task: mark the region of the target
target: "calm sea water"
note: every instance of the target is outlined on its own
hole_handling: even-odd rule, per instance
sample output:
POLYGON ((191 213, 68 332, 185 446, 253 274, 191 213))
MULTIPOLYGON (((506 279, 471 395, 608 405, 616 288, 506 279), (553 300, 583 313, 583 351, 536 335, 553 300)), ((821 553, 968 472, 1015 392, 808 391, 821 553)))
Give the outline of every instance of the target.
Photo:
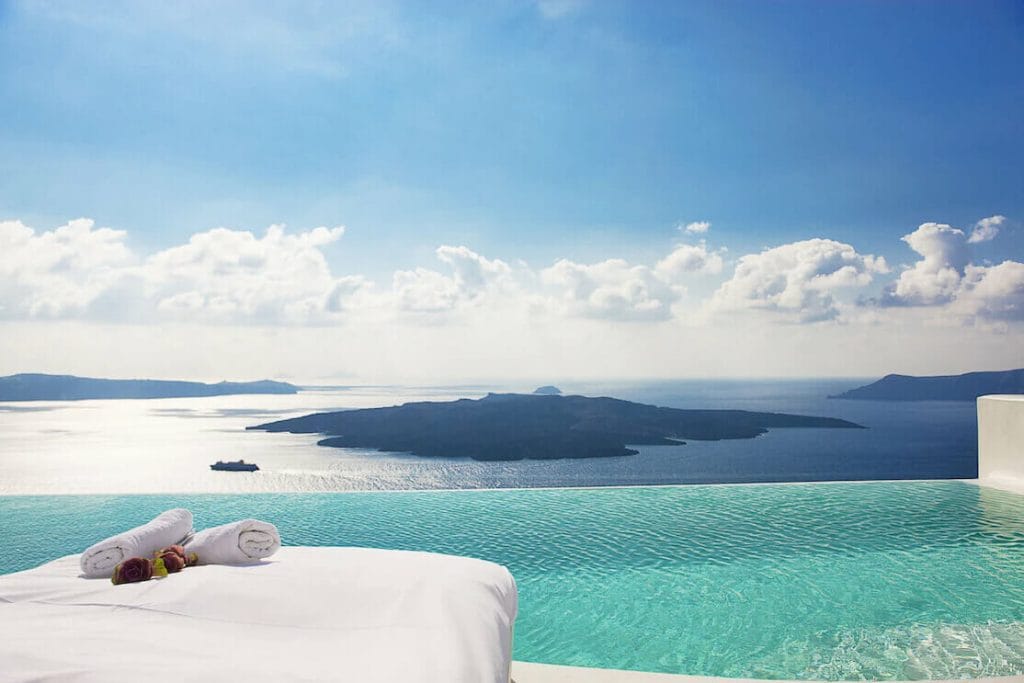
POLYGON ((865 425, 866 430, 778 429, 756 439, 690 443, 676 447, 643 447, 637 456, 602 459, 485 463, 316 447, 317 436, 245 432, 245 426, 322 410, 392 405, 410 400, 440 400, 482 396, 488 391, 529 390, 533 387, 476 387, 430 388, 370 387, 317 389, 290 396, 239 396, 181 399, 20 403, 0 403, 0 494, 325 491, 407 489, 588 486, 651 484, 975 477, 976 473, 976 420, 973 402, 902 403, 829 400, 827 396, 864 383, 856 380, 808 380, 800 381, 696 381, 650 384, 564 385, 563 390, 588 395, 607 395, 665 406, 687 408, 728 408, 835 416, 865 425), (207 466, 216 460, 241 458, 260 464, 261 471, 253 474, 213 472, 207 466))
POLYGON ((199 528, 253 515, 275 521, 288 544, 345 545, 426 550, 485 558, 509 566, 521 591, 513 657, 525 661, 737 677, 819 679, 936 679, 1023 674, 1024 666, 1024 497, 958 482, 926 482, 399 492, 312 494, 112 496, 0 496, 0 571, 26 568, 44 560, 84 548, 91 541, 145 521, 163 509, 183 505, 193 510, 199 528))

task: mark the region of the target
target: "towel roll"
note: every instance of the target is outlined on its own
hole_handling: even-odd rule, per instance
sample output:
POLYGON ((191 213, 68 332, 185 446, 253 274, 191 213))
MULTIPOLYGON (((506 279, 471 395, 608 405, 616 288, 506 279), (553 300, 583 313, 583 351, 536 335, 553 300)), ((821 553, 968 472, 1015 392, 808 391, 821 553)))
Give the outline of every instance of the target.
POLYGON ((185 544, 186 555, 194 553, 198 556, 198 564, 252 564, 272 555, 281 547, 280 537, 277 529, 273 524, 253 519, 246 519, 197 532, 185 544))
POLYGON ((168 546, 181 543, 192 533, 193 517, 191 512, 183 508, 178 508, 163 512, 150 522, 99 542, 91 546, 81 554, 80 563, 83 574, 89 578, 109 578, 117 565, 129 558, 139 556, 149 558, 157 551, 168 546))

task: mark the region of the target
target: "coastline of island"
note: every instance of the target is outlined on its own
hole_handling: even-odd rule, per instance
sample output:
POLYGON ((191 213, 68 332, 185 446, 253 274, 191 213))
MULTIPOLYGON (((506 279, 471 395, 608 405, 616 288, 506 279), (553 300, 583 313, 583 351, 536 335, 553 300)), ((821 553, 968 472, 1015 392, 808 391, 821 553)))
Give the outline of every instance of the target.
POLYGON ((140 379, 109 379, 35 373, 21 373, 0 378, 0 401, 6 402, 127 399, 184 398, 252 394, 297 394, 300 388, 291 384, 269 380, 242 382, 221 382, 212 384, 188 381, 140 379))
POLYGON ((837 418, 730 410, 700 410, 667 408, 604 397, 492 393, 482 398, 440 402, 413 402, 397 406, 319 413, 252 426, 246 429, 273 432, 324 434, 318 444, 325 447, 374 449, 383 452, 408 453, 424 457, 469 458, 482 461, 610 457, 635 455, 639 452, 629 446, 651 445, 682 446, 689 440, 752 439, 773 428, 865 428, 852 422, 837 418))
POLYGON ((989 394, 1024 394, 1024 368, 1004 371, 971 372, 958 375, 932 376, 917 376, 890 374, 875 382, 828 397, 838 399, 896 401, 974 401, 979 396, 989 394))

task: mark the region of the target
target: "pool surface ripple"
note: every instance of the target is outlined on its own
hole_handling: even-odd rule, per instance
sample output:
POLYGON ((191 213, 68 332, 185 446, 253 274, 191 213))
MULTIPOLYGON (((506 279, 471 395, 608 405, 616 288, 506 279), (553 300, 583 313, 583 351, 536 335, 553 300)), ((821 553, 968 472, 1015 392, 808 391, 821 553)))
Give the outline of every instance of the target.
POLYGON ((142 496, 49 496, 0 498, 0 571, 16 571, 83 548, 95 540, 143 522, 165 508, 188 506, 199 528, 251 516, 273 521, 291 545, 349 545, 424 550, 480 557, 508 565, 518 581, 521 604, 515 639, 515 657, 525 661, 733 677, 819 679, 823 680, 961 678, 1024 673, 1024 497, 957 481, 884 483, 302 494, 142 496))

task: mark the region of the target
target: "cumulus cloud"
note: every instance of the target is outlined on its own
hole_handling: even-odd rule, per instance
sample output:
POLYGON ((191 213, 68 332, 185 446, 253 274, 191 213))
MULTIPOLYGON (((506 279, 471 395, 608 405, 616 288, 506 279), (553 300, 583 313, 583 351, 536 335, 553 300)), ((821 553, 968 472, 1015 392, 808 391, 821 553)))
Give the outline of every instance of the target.
POLYGON ((669 317, 671 303, 680 297, 680 290, 658 277, 650 267, 639 265, 634 266, 621 259, 611 259, 593 264, 581 264, 563 259, 541 272, 541 281, 561 293, 556 298, 565 313, 576 316, 620 320, 655 320, 669 317))
POLYGON ((336 278, 333 287, 327 295, 324 303, 326 311, 333 313, 339 313, 350 310, 358 305, 361 295, 365 294, 372 288, 372 284, 361 275, 355 275, 336 278))
POLYGON ((359 277, 337 278, 332 275, 321 248, 339 239, 344 233, 344 227, 319 227, 303 233, 288 234, 282 225, 272 225, 261 238, 249 231, 218 228, 193 235, 188 243, 159 252, 148 259, 142 269, 148 293, 152 296, 159 311, 178 317, 201 318, 219 322, 315 322, 345 308, 345 300, 355 294, 364 284, 359 277))
POLYGON ((187 243, 161 251, 142 260, 125 245, 126 232, 96 227, 90 219, 77 219, 53 230, 38 233, 18 221, 0 222, 0 316, 30 318, 84 317, 127 318, 167 317, 228 323, 319 322, 331 320, 369 284, 361 276, 333 277, 321 249, 340 238, 345 228, 320 228, 288 235, 283 226, 271 226, 262 237, 247 231, 218 228, 193 235, 187 243))
POLYGON ((680 298, 686 290, 683 284, 688 276, 719 273, 724 265, 720 254, 711 252, 703 242, 697 245, 680 245, 653 266, 631 264, 621 259, 610 259, 592 264, 581 264, 563 258, 539 273, 541 281, 553 294, 555 307, 564 314, 572 316, 627 321, 662 320, 670 317, 672 304, 680 298))
POLYGON ((784 245, 741 257, 731 278, 720 286, 711 299, 711 309, 722 311, 759 310, 786 314, 802 323, 835 319, 841 313, 833 294, 844 288, 862 287, 872 282, 875 275, 889 272, 884 258, 859 254, 851 245, 827 239, 811 239, 784 245))
POLYGON ((1009 260, 994 266, 977 265, 971 262, 970 245, 993 239, 1007 219, 1002 216, 993 216, 979 220, 968 237, 964 231, 945 224, 925 223, 902 239, 922 258, 901 272, 899 278, 884 290, 880 303, 887 306, 941 307, 945 314, 952 315, 954 320, 1007 322, 1024 320, 1024 264, 1009 260))
POLYGON ((704 274, 717 274, 721 272, 724 264, 721 255, 715 252, 709 252, 706 243, 702 242, 697 245, 679 245, 666 257, 657 262, 654 268, 655 275, 666 282, 674 283, 679 282, 684 276, 697 273, 704 274))
POLYGON ((698 221, 689 223, 684 226, 680 226, 680 231, 690 234, 703 234, 707 233, 711 226, 711 223, 707 221, 698 221))
MULTIPOLYGON (((219 227, 192 235, 187 242, 146 256, 131 252, 125 231, 96 227, 92 220, 78 219, 48 231, 37 231, 18 221, 0 221, 0 319, 83 318, 137 322, 172 320, 192 323, 318 325, 350 320, 401 319, 444 322, 454 310, 477 316, 519 314, 618 321, 661 321, 684 315, 684 296, 710 292, 725 265, 722 250, 712 250, 703 239, 695 244, 678 244, 654 263, 633 263, 617 257, 586 264, 564 258, 541 270, 486 257, 465 246, 444 245, 435 250, 436 266, 395 271, 389 288, 377 288, 362 275, 332 273, 326 251, 345 235, 343 226, 291 232, 276 224, 262 233, 219 227)), ((889 268, 883 258, 857 252, 850 244, 818 238, 783 245, 739 257, 732 272, 703 303, 702 312, 736 311, 771 312, 781 321, 852 320, 841 292, 869 285, 889 268)), ((939 306, 948 320, 1011 322, 1023 320, 1024 264, 1009 260, 997 265, 971 263, 971 245, 994 237, 1007 219, 994 216, 976 222, 970 236, 963 230, 941 223, 925 223, 902 239, 920 258, 903 269, 872 303, 887 307, 939 306)))
POLYGON ((904 270, 895 282, 886 288, 882 300, 885 305, 932 305, 950 302, 955 297, 969 259, 966 236, 963 231, 945 224, 923 223, 918 229, 902 238, 922 258, 911 267, 904 270))
POLYGON ((1001 215, 995 215, 980 220, 976 223, 968 239, 968 243, 978 243, 993 240, 998 234, 1001 227, 1006 221, 1006 217, 1001 215))
POLYGON ((438 248, 435 253, 440 260, 453 268, 453 278, 457 289, 470 299, 474 298, 493 285, 507 280, 512 271, 509 265, 500 260, 490 260, 476 253, 464 246, 455 247, 446 245, 438 248))
POLYGON ((487 292, 510 284, 512 269, 508 264, 500 260, 490 260, 464 246, 453 246, 443 245, 435 251, 437 258, 451 268, 451 275, 424 268, 398 271, 393 276, 392 288, 399 310, 418 312, 439 312, 454 309, 460 304, 475 302, 487 292))
POLYGON ((996 321, 1024 321, 1024 263, 1007 260, 1000 264, 988 267, 971 265, 966 268, 963 284, 953 307, 954 311, 962 315, 996 321))
POLYGON ((92 220, 82 218, 71 221, 51 231, 38 232, 18 221, 0 221, 0 317, 70 317, 84 314, 97 299, 120 279, 133 260, 132 254, 125 244, 126 232, 107 228, 95 228, 92 220))

